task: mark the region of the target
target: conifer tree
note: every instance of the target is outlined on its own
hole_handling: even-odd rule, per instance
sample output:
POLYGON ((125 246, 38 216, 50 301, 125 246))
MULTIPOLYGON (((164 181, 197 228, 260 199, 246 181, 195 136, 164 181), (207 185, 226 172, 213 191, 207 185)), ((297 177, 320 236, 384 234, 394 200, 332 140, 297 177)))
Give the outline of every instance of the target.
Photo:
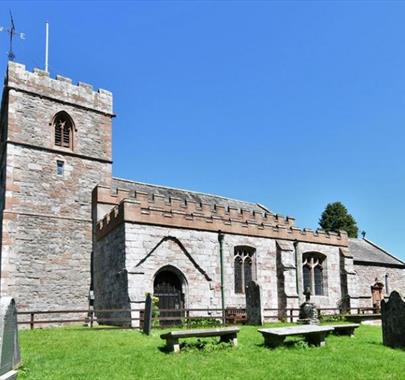
POLYGON ((347 232, 349 237, 353 238, 357 238, 358 234, 358 229, 357 224, 354 218, 348 212, 347 208, 340 202, 328 203, 319 220, 319 224, 322 229, 326 231, 338 232, 339 230, 343 230, 347 232))

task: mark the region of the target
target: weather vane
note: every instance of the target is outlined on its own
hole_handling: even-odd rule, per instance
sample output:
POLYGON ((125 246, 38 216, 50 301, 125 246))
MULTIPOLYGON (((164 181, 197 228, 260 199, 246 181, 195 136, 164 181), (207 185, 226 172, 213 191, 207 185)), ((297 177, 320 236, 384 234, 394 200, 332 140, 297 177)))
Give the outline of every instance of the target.
POLYGON ((13 51, 13 37, 18 37, 23 40, 25 39, 25 33, 17 32, 15 28, 13 17, 11 11, 10 12, 11 25, 8 29, 2 26, 0 26, 0 32, 6 31, 9 35, 10 41, 9 51, 8 54, 8 58, 11 62, 15 60, 15 55, 13 51))

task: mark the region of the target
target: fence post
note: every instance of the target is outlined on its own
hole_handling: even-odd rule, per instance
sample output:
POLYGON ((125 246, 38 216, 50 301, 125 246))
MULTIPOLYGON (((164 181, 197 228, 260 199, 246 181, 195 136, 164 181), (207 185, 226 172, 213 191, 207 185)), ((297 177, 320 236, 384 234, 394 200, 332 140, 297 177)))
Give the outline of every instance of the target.
POLYGON ((293 309, 290 309, 289 313, 290 315, 290 323, 293 323, 293 309))
POLYGON ((31 330, 34 329, 34 313, 30 313, 30 328, 31 330))
POLYGON ((94 310, 91 310, 90 313, 90 328, 94 327, 93 326, 94 318, 94 310))

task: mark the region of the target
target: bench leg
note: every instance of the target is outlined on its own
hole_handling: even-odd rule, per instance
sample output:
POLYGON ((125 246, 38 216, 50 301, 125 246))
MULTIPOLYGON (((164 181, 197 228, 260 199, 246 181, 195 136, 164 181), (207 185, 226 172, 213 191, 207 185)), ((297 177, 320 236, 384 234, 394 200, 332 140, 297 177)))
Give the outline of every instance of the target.
POLYGON ((167 338, 166 341, 167 348, 168 346, 170 350, 176 352, 180 352, 180 348, 179 341, 177 338, 167 338))
POLYGON ((265 335, 264 338, 264 342, 265 346, 272 348, 275 348, 283 344, 285 337, 281 337, 265 335))
POLYGON ((222 335, 220 338, 220 342, 231 342, 233 346, 237 346, 238 344, 237 339, 237 335, 235 334, 231 334, 229 335, 222 335))
POLYGON ((317 333, 309 334, 305 336, 305 339, 308 343, 309 344, 322 347, 325 346, 325 339, 326 333, 324 332, 320 332, 322 333, 317 333))

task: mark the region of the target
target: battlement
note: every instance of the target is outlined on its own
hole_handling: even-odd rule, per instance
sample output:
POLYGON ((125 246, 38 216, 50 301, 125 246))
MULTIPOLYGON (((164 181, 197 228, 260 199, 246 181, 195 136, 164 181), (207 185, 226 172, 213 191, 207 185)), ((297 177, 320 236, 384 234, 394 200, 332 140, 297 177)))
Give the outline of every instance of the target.
POLYGON ((181 228, 215 232, 220 231, 231 234, 290 240, 347 247, 348 243, 347 233, 343 231, 336 233, 327 233, 321 230, 301 229, 293 226, 289 218, 282 218, 272 214, 252 212, 248 210, 229 208, 195 203, 173 198, 169 199, 140 192, 135 193, 120 189, 112 194, 110 188, 99 186, 93 191, 93 202, 113 205, 113 209, 96 224, 96 235, 99 240, 119 225, 125 222, 181 228))
POLYGON ((36 68, 31 72, 26 70, 25 65, 9 61, 5 83, 6 88, 56 100, 66 104, 71 104, 102 113, 113 116, 113 102, 112 93, 103 89, 93 90, 93 86, 79 81, 77 85, 73 84, 71 79, 57 74, 55 79, 51 78, 48 72, 36 68))
POLYGON ((206 218, 220 218, 232 220, 237 220, 242 223, 253 222, 257 224, 266 224, 274 226, 280 226, 293 227, 295 219, 291 217, 284 217, 284 216, 264 211, 258 211, 241 208, 232 207, 228 205, 218 204, 211 204, 173 197, 165 197, 160 195, 152 194, 140 191, 132 191, 118 188, 115 190, 102 186, 97 186, 93 193, 93 203, 98 204, 104 204, 117 205, 124 200, 133 200, 138 202, 144 209, 171 210, 172 213, 177 211, 191 215, 200 215, 206 218))

